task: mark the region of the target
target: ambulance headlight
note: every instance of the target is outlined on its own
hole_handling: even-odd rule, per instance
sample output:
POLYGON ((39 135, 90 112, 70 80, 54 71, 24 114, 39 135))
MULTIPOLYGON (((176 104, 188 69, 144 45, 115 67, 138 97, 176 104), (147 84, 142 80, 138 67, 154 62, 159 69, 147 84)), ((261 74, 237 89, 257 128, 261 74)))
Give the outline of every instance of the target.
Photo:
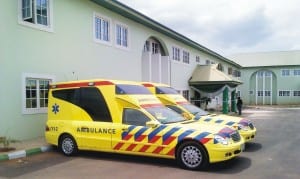
POLYGON ((224 145, 228 145, 228 143, 227 139, 219 135, 214 135, 214 140, 218 142, 216 143, 220 143, 224 145))
POLYGON ((238 124, 238 129, 241 130, 247 131, 248 129, 248 127, 242 124, 238 124))

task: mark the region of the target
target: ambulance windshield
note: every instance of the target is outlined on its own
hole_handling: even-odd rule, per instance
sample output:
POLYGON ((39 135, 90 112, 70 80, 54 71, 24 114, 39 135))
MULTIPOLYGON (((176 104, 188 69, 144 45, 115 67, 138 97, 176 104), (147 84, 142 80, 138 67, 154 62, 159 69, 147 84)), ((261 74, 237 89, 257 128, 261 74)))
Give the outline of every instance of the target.
POLYGON ((192 104, 181 104, 181 106, 185 108, 187 110, 194 115, 201 116, 209 115, 207 114, 209 113, 196 106, 192 104))
POLYGON ((186 119, 182 117, 182 116, 171 109, 168 108, 164 106, 159 106, 161 107, 153 107, 145 108, 148 112, 156 118, 159 122, 163 124, 172 123, 181 122, 186 120, 186 119))

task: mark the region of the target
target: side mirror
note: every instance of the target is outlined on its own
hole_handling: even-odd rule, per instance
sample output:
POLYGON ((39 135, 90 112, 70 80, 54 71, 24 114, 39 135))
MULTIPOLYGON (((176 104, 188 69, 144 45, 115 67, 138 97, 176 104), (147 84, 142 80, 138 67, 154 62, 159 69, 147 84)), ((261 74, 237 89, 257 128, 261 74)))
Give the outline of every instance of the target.
POLYGON ((147 123, 146 121, 146 126, 152 128, 156 128, 160 123, 156 121, 148 121, 147 123))
POLYGON ((185 112, 183 112, 182 115, 185 119, 189 120, 193 118, 192 117, 189 113, 185 112))

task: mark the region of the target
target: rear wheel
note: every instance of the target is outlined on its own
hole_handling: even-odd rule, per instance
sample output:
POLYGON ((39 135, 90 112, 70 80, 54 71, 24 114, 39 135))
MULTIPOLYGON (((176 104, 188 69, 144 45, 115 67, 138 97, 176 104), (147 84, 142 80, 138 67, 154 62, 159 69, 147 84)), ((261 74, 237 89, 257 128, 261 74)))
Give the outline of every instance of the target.
POLYGON ((208 157, 205 150, 202 145, 194 141, 189 141, 185 142, 179 146, 176 154, 176 158, 181 167, 191 170, 202 170, 206 168, 208 164, 208 157))
POLYGON ((60 149, 64 155, 69 156, 75 155, 78 151, 77 145, 75 140, 74 139, 71 135, 64 135, 60 138, 59 147, 60 149))

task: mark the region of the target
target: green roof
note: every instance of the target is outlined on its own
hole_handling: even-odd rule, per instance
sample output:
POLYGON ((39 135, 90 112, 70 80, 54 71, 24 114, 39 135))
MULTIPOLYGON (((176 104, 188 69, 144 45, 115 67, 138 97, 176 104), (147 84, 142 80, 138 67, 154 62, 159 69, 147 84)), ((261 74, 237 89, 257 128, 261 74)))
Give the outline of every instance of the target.
POLYGON ((143 25, 154 30, 172 38, 194 48, 207 53, 228 63, 240 68, 241 66, 233 61, 228 59, 213 51, 184 36, 167 27, 152 19, 133 9, 115 0, 90 0, 92 1, 103 7, 108 9, 118 14, 143 25))

